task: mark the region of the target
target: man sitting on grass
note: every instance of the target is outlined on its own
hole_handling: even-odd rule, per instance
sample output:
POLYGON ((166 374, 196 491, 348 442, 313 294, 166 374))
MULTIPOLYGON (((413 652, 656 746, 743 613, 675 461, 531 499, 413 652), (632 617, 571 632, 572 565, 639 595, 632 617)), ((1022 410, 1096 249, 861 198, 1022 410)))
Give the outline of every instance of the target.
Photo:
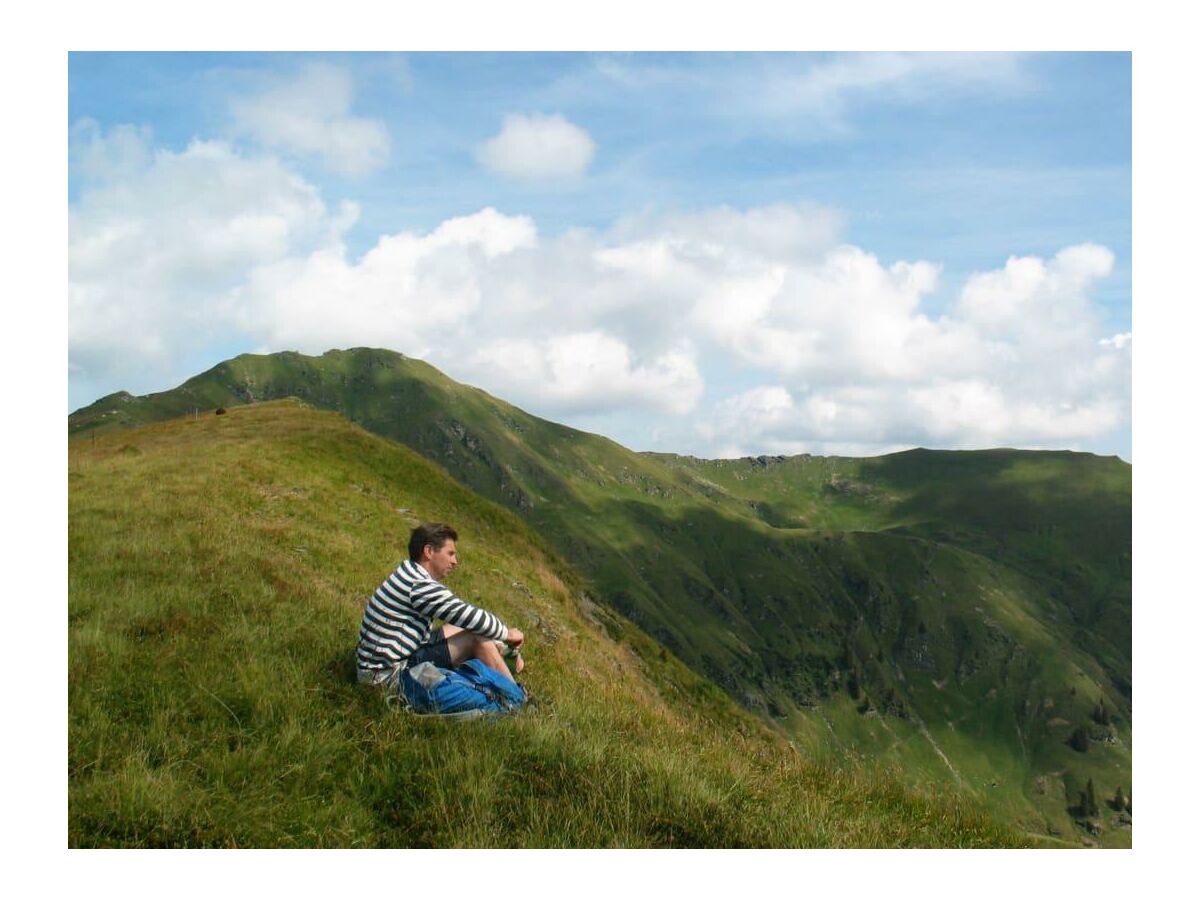
MULTIPOLYGON (((409 542, 409 557, 379 586, 365 609, 356 652, 359 683, 398 686, 399 675, 404 669, 428 660, 440 668, 454 669, 473 657, 512 680, 504 658, 504 645, 519 651, 525 637, 518 629, 508 627, 491 613, 468 604, 455 595, 440 582, 458 563, 456 550, 457 532, 447 524, 425 523, 412 530, 409 542), (446 622, 440 629, 431 629, 434 618, 446 622)), ((523 659, 518 654, 515 663, 517 673, 523 669, 523 659)))

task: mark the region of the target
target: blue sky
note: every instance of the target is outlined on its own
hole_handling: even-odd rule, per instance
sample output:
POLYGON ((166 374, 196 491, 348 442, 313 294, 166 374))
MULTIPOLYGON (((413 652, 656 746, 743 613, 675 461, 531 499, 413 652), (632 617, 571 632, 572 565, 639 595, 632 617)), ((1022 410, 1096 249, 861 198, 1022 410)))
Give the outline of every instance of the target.
POLYGON ((630 447, 711 455, 772 452, 875 454, 914 445, 1068 447, 1131 458, 1131 66, 1129 53, 931 54, 524 54, 71 54, 69 58, 70 200, 69 402, 72 410, 114 390, 161 391, 236 353, 372 344, 409 353, 540 415, 606 434, 630 447))

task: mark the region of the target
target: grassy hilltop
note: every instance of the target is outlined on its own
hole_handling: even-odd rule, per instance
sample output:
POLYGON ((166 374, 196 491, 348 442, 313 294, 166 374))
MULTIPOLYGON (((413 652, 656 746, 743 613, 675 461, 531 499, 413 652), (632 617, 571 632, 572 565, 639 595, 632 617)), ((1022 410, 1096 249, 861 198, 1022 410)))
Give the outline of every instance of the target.
POLYGON ((995 823, 975 801, 954 792, 913 790, 874 768, 801 754, 781 734, 741 709, 624 619, 584 597, 581 578, 517 516, 467 490, 414 452, 357 428, 337 415, 283 401, 231 409, 228 415, 189 417, 72 442, 69 453, 69 844, 83 846, 1010 846, 1038 841, 995 823), (364 600, 395 562, 411 523, 423 518, 449 519, 460 527, 463 564, 450 581, 466 597, 480 599, 530 635, 528 683, 537 707, 502 720, 447 724, 388 709, 378 693, 353 684, 353 646, 364 600))
POLYGON ((293 353, 237 357, 171 391, 142 398, 116 394, 70 416, 69 428, 77 440, 195 411, 290 396, 343 415, 430 458, 476 494, 508 508, 544 536, 550 548, 574 567, 584 590, 750 711, 787 734, 809 754, 863 755, 892 766, 911 786, 940 785, 969 794, 1023 830, 1065 840, 1129 845, 1128 815, 1104 808, 1088 818, 1076 807, 1089 779, 1100 799, 1131 790, 1130 467, 1118 460, 1073 453, 915 451, 867 460, 803 457, 707 461, 664 454, 633 453, 611 441, 539 419, 474 388, 453 382, 429 365, 387 351, 353 350, 308 357, 293 353))

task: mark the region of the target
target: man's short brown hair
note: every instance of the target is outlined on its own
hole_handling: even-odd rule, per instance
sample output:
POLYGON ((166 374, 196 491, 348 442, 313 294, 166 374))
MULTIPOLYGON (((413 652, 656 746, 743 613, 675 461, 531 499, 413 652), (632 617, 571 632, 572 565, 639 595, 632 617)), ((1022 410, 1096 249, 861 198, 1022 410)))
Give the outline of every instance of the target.
POLYGON ((414 529, 411 534, 408 547, 411 562, 420 562, 425 545, 430 545, 436 553, 448 540, 458 541, 458 536, 454 528, 444 523, 423 523, 414 529))

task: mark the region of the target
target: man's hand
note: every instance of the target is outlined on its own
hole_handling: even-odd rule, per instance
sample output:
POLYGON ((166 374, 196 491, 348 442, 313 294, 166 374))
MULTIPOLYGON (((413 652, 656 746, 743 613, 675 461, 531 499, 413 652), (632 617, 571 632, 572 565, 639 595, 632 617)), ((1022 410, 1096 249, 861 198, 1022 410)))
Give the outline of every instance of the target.
POLYGON ((508 635, 506 641, 508 645, 514 648, 519 648, 523 644, 524 636, 520 630, 510 627, 508 630, 508 635))

